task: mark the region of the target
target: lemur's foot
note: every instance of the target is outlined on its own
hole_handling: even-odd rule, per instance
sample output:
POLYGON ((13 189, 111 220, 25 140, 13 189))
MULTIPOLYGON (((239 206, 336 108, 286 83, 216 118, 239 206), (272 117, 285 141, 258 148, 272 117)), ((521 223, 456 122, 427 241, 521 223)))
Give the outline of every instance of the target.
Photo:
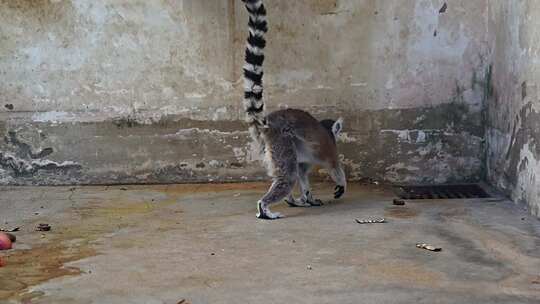
POLYGON ((263 204, 260 201, 257 205, 258 212, 256 213, 257 218, 267 220, 273 220, 285 217, 281 213, 275 212, 271 212, 268 207, 263 204))
POLYGON ((291 207, 311 207, 311 204, 308 203, 303 201, 304 200, 300 200, 292 198, 288 198, 284 201, 291 207))
POLYGON ((285 217, 280 213, 278 212, 263 212, 265 213, 258 212, 256 216, 257 216, 257 218, 265 220, 274 220, 285 217))
POLYGON ((325 204, 319 199, 312 199, 308 200, 304 198, 291 200, 290 198, 289 198, 284 201, 291 207, 306 207, 321 206, 325 204))
POLYGON ((314 206, 319 207, 317 206, 322 206, 325 204, 321 201, 323 200, 317 199, 313 199, 307 202, 310 206, 314 206))
POLYGON ((341 198, 345 192, 345 187, 343 186, 339 186, 339 185, 335 187, 334 198, 337 199, 341 198))

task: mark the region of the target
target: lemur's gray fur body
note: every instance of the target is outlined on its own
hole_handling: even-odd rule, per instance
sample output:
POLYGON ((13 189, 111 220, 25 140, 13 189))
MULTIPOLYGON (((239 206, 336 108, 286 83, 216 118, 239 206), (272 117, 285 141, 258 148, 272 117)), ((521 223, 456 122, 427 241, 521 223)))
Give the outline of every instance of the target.
POLYGON ((265 154, 265 162, 269 174, 273 180, 272 186, 268 191, 257 203, 258 212, 257 217, 263 219, 276 219, 282 217, 279 213, 270 212, 269 206, 284 199, 290 206, 303 207, 321 205, 321 201, 313 199, 309 181, 309 175, 312 165, 319 165, 325 167, 336 184, 335 198, 339 198, 344 194, 346 186, 346 178, 338 158, 336 143, 336 138, 342 128, 342 121, 324 120, 320 122, 307 112, 295 109, 278 110, 267 115, 264 114, 264 103, 262 99, 263 88, 262 84, 265 40, 264 35, 267 31, 266 11, 262 0, 242 0, 246 5, 249 15, 249 35, 246 48, 246 62, 244 66, 245 92, 244 104, 251 133, 254 140, 260 144, 260 151, 265 154), (302 197, 297 200, 291 194, 293 187, 299 181, 302 197))

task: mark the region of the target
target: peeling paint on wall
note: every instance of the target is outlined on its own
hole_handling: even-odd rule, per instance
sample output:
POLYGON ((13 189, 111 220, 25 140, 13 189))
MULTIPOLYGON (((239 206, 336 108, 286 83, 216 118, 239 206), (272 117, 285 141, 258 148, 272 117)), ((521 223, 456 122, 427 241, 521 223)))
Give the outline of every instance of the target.
POLYGON ((34 160, 28 161, 17 157, 8 153, 0 152, 0 165, 3 171, 13 171, 13 174, 15 177, 20 176, 30 176, 34 174, 40 170, 49 170, 57 172, 61 170, 80 169, 81 167, 74 162, 70 161, 66 161, 59 163, 53 161, 47 160, 34 160))
POLYGON ((16 181, 18 177, 29 178, 33 178, 35 174, 41 171, 45 171, 56 174, 62 174, 69 171, 76 171, 81 169, 80 165, 72 161, 64 161, 60 163, 44 158, 54 153, 53 148, 47 148, 36 150, 29 144, 24 142, 17 138, 16 132, 10 131, 5 138, 6 148, 12 150, 13 152, 4 151, 0 150, 0 179, 7 181, 16 181))
MULTIPOLYGON (((140 183, 253 180, 266 179, 258 154, 250 141, 243 119, 241 73, 247 17, 240 1, 50 1, 0 0, 0 134, 7 136, 13 131, 30 149, 8 142, 0 143, 0 150, 11 159, 23 159, 32 167, 33 155, 61 165, 71 161, 81 168, 55 175, 42 170, 23 178, 15 175, 12 168, 0 168, 0 183, 41 184, 98 183, 140 183)), ((413 0, 405 6, 401 0, 376 1, 330 0, 293 1, 275 0, 269 8, 270 27, 265 81, 268 110, 289 107, 307 109, 319 119, 345 117, 345 128, 339 139, 340 152, 351 180, 372 179, 413 183, 475 181, 482 177, 483 141, 482 113, 488 52, 486 1, 453 0, 444 14, 439 14, 441 4, 428 0, 413 0)))
POLYGON ((488 177, 491 182, 510 196, 513 200, 527 205, 533 214, 540 216, 540 98, 538 90, 540 70, 540 40, 539 21, 540 3, 531 0, 512 2, 499 0, 490 2, 490 38, 493 42, 492 51, 492 82, 488 90, 487 112, 488 116, 487 133, 488 150, 487 148, 488 177))

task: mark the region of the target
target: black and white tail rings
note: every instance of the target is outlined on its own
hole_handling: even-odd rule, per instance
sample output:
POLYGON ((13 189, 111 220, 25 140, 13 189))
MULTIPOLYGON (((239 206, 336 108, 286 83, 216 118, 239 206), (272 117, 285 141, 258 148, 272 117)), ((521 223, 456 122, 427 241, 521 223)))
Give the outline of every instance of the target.
POLYGON ((248 24, 249 34, 246 45, 245 56, 245 63, 243 68, 244 74, 244 108, 246 112, 249 123, 260 125, 264 125, 263 77, 264 50, 266 43, 264 36, 268 29, 266 17, 266 10, 262 0, 243 0, 249 15, 249 22, 248 24))

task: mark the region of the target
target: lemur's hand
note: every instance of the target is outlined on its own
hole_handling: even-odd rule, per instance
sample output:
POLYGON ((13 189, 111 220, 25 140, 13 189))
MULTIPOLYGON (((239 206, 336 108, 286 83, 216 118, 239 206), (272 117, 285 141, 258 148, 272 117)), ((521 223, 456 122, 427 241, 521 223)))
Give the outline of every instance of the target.
POLYGON ((345 192, 345 188, 346 187, 342 186, 339 185, 335 187, 334 198, 336 199, 340 199, 338 198, 342 197, 345 192))

